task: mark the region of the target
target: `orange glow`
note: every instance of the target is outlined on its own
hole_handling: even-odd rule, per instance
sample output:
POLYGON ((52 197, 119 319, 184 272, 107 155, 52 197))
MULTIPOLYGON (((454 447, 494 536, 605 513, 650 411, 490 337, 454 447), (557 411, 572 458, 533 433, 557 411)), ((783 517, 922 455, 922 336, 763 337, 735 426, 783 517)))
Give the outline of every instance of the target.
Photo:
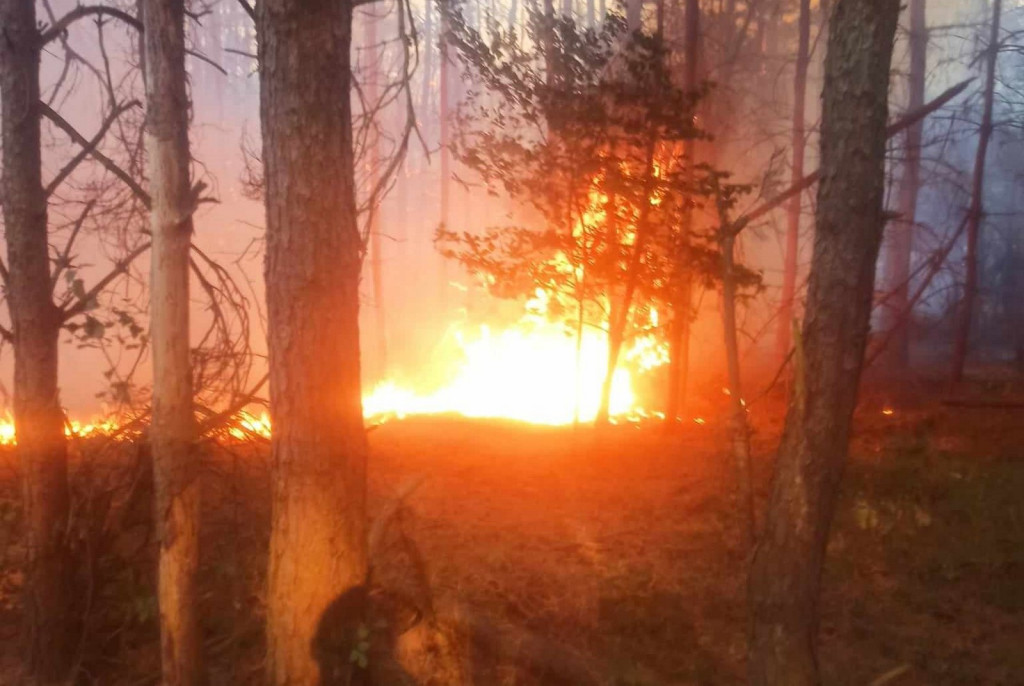
POLYGON ((885 408, 882 410, 882 414, 886 416, 893 416, 895 413, 894 409, 890 408, 885 408))
MULTIPOLYGON (((539 289, 528 303, 526 313, 515 325, 497 331, 486 325, 456 328, 453 337, 457 345, 458 368, 451 377, 430 391, 415 391, 393 380, 381 382, 364 399, 364 411, 367 417, 452 413, 470 417, 502 418, 549 425, 570 424, 577 419, 590 422, 597 416, 607 361, 608 341, 605 333, 590 327, 584 328, 577 359, 577 338, 566 331, 566 325, 545 319, 548 295, 539 289)), ((637 396, 630 368, 644 370, 663 365, 668 357, 663 345, 650 336, 640 336, 622 354, 623 363, 613 375, 610 403, 610 416, 621 419, 640 419, 660 414, 645 411, 637 396)))

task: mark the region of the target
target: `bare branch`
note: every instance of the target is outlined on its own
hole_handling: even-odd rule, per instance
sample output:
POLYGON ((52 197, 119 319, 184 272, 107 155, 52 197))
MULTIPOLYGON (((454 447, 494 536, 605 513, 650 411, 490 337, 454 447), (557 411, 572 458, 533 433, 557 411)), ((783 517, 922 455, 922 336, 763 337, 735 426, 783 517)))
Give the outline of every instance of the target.
POLYGON ((256 17, 255 10, 252 4, 249 3, 248 0, 237 0, 243 9, 252 21, 256 22, 256 17))
POLYGON ((230 421, 239 412, 249 405, 258 400, 258 394, 269 378, 269 373, 263 376, 251 389, 230 406, 224 410, 210 417, 199 426, 198 433, 199 436, 204 436, 218 429, 222 426, 230 421))
POLYGON ((106 135, 114 121, 127 110, 142 105, 138 100, 132 100, 117 107, 112 111, 102 124, 99 131, 82 148, 60 171, 43 190, 48 197, 59 187, 61 183, 69 177, 85 158, 91 155, 106 135))
POLYGON ((42 45, 48 44, 59 37, 76 21, 89 16, 110 16, 118 19, 141 32, 143 24, 135 17, 121 10, 106 6, 79 6, 66 14, 49 28, 40 33, 40 41, 42 45))
MULTIPOLYGON (((122 169, 112 160, 101 152, 94 148, 88 153, 109 171, 120 179, 128 186, 148 210, 151 205, 151 199, 148 193, 126 172, 122 169)), ((91 144, 76 129, 59 114, 45 103, 39 102, 42 114, 52 121, 56 126, 62 130, 75 142, 84 148, 88 148, 91 144)))
POLYGON ((69 307, 63 308, 61 312, 61 320, 65 322, 87 310, 90 302, 96 298, 107 286, 127 271, 130 265, 140 256, 149 250, 151 246, 151 242, 147 242, 138 247, 116 263, 113 269, 75 303, 69 307))
MULTIPOLYGON (((816 170, 786 190, 763 203, 747 213, 736 221, 734 231, 738 233, 755 221, 763 217, 792 198, 813 185, 820 179, 820 170, 816 170)), ((915 111, 911 112, 889 125, 886 132, 888 139, 913 126, 937 110, 962 93, 974 79, 972 77, 952 87, 936 98, 915 111)))
POLYGON ((55 267, 51 277, 51 294, 55 288, 61 274, 70 264, 70 254, 76 239, 89 214, 95 205, 97 201, 94 197, 85 206, 75 222, 70 236, 63 250, 55 260, 55 267))

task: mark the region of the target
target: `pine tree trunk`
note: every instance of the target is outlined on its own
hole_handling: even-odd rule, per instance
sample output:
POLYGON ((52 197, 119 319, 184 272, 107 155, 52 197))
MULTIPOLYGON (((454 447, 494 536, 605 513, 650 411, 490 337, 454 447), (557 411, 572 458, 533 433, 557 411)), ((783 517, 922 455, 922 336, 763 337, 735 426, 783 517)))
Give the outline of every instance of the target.
MULTIPOLYGON (((776 356, 781 361, 787 357, 791 346, 792 321, 794 317, 799 249, 799 239, 803 193, 793 195, 788 205, 786 243, 781 304, 777 323, 776 356)), ((799 38, 794 81, 794 95, 792 129, 792 162, 791 185, 798 183, 804 177, 806 137, 805 120, 807 80, 809 61, 810 21, 810 0, 800 0, 799 29, 799 38)))
POLYGON ((151 337, 153 360, 153 408, 150 434, 154 466, 156 518, 160 543, 158 582, 163 683, 170 686, 199 684, 202 679, 196 591, 199 545, 199 473, 195 437, 189 331, 189 258, 195 204, 191 190, 188 127, 189 108, 184 57, 184 0, 145 0, 142 4, 143 14, 147 109, 145 139, 150 175, 152 248, 150 297, 151 337))
POLYGON ((266 270, 270 375, 270 410, 274 425, 272 444, 272 516, 267 598, 268 682, 280 686, 318 684, 319 671, 311 646, 329 603, 365 581, 367 569, 366 512, 366 440, 362 416, 358 319, 361 241, 356 215, 350 86, 353 4, 335 0, 261 0, 257 18, 261 87, 261 110, 266 188, 267 236, 266 270))
POLYGON ((798 347, 795 388, 787 415, 765 526, 755 553, 749 587, 751 635, 749 659, 751 685, 817 686, 818 682, 816 639, 820 581, 828 535, 848 450, 848 438, 868 334, 876 264, 884 223, 883 207, 888 83, 900 0, 839 0, 832 18, 826 63, 821 141, 821 178, 817 200, 816 232, 804 325, 798 347))
MULTIPOLYGON (((888 364, 895 368, 905 368, 909 362, 909 322, 911 312, 908 306, 913 240, 916 221, 916 208, 920 185, 921 150, 924 125, 923 120, 908 129, 906 139, 906 156, 899 191, 899 219, 888 227, 888 247, 886 265, 887 290, 891 295, 885 309, 885 330, 894 332, 886 354, 888 364)), ((917 110, 924 106, 928 39, 925 8, 927 0, 911 0, 909 5, 910 19, 910 64, 908 112, 917 110)))
POLYGON ((69 496, 63 414, 58 395, 58 339, 61 317, 51 298, 46 197, 42 185, 39 91, 39 41, 33 0, 0 0, 0 88, 3 159, 2 183, 4 227, 8 253, 6 286, 13 330, 14 364, 14 414, 21 471, 27 557, 26 581, 23 593, 25 666, 36 683, 59 683, 68 676, 71 667, 73 634, 71 574, 65 533, 68 521, 69 496))
POLYGON ((963 297, 960 308, 955 335, 951 375, 951 382, 955 384, 962 381, 969 349, 970 336, 978 288, 978 250, 980 231, 984 210, 984 185, 987 154, 994 127, 993 119, 996 70, 999 48, 1002 0, 993 0, 993 5, 988 52, 986 56, 986 75, 983 112, 973 178, 971 203, 968 211, 966 269, 963 297))

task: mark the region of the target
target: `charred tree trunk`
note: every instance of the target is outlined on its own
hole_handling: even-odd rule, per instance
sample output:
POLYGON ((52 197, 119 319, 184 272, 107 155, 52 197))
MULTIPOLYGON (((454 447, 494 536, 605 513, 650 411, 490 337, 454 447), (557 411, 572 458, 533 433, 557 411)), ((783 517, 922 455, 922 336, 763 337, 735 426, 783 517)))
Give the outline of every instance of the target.
MULTIPOLYGON (((791 344, 792 321, 794 317, 799 249, 799 238, 802 209, 802 193, 797 193, 791 199, 788 206, 785 256, 781 302, 777 325, 776 354, 779 360, 785 359, 788 355, 791 344)), ((794 103, 791 147, 792 151, 792 167, 791 180, 792 184, 798 183, 804 175, 806 138, 805 121, 807 78, 810 56, 810 0, 800 0, 799 29, 799 38, 794 80, 794 103)))
POLYGON ((194 442, 195 432, 189 333, 189 258, 195 202, 190 182, 190 157, 188 133, 189 102, 186 87, 184 32, 184 0, 146 0, 141 4, 143 17, 147 106, 145 138, 150 175, 152 248, 150 305, 153 364, 153 408, 150 434, 154 467, 156 518, 160 543, 158 582, 163 684, 185 686, 200 683, 201 667, 196 588, 199 544, 199 500, 198 463, 194 442))
MULTIPOLYGON (((687 210, 677 243, 672 275, 673 287, 672 318, 670 329, 670 350, 668 396, 666 406, 666 418, 670 423, 678 420, 685 404, 689 369, 690 338, 692 318, 693 279, 690 263, 690 234, 692 230, 693 211, 687 210)), ((684 41, 686 70, 684 88, 691 93, 698 88, 701 46, 700 37, 700 0, 686 0, 684 41)), ((696 164, 696 141, 692 141, 687 163, 696 164)))
POLYGON ((3 211, 9 266, 5 279, 13 330, 14 364, 14 415, 21 471, 27 557, 27 575, 23 595, 26 668, 36 683, 59 683, 68 677, 72 660, 73 620, 69 609, 72 597, 70 566, 65 535, 68 521, 69 499, 64 421, 58 393, 58 338, 61 320, 51 296, 47 220, 47 200, 42 184, 39 85, 40 42, 33 0, 0 0, 0 95, 2 99, 3 211))
POLYGON ((963 295, 955 335, 951 374, 951 382, 955 384, 962 381, 969 349, 970 336, 978 288, 978 248, 980 231, 984 210, 984 184, 987 153, 994 127, 993 122, 995 82, 999 47, 1002 0, 994 0, 993 4, 989 43, 987 50, 983 113, 973 177, 971 203, 968 211, 967 234, 966 271, 963 295))
MULTIPOLYGON (((906 156, 899 191, 899 220, 888 227, 889 238, 886 265, 887 291, 891 294, 884 313, 887 320, 883 328, 893 332, 886 356, 889 365, 895 368, 905 368, 909 362, 909 321, 912 311, 909 305, 909 294, 913 240, 916 222, 916 208, 920 185, 921 150, 924 124, 923 120, 908 129, 906 137, 906 156)), ((928 35, 925 10, 927 0, 911 0, 909 7, 910 17, 910 63, 908 111, 915 111, 924 106, 928 35)))
POLYGON ((270 410, 274 423, 272 443, 272 522, 267 592, 268 682, 279 686, 318 683, 319 670, 310 649, 319 621, 332 601, 365 581, 367 569, 366 510, 366 440, 362 416, 358 319, 361 239, 356 215, 350 87, 353 5, 347 0, 261 0, 257 11, 267 223, 266 269, 270 375, 270 410))
POLYGON ((749 664, 751 685, 818 685, 816 638, 820 581, 828 535, 848 450, 848 439, 868 334, 876 264, 884 223, 883 205, 888 83, 900 0, 839 0, 832 17, 826 63, 821 143, 822 176, 818 191, 815 239, 804 326, 797 347, 796 380, 779 451, 767 518, 753 561, 749 589, 751 625, 749 664))

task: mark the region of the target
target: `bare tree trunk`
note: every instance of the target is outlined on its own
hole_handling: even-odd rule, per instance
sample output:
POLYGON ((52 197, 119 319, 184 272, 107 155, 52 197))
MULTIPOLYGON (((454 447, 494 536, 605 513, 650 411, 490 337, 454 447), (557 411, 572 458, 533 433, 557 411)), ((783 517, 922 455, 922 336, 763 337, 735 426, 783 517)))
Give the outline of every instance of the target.
POLYGON ((367 570, 366 510, 366 440, 362 415, 358 318, 361 239, 356 215, 350 87, 353 6, 349 1, 261 0, 257 10, 267 222, 266 270, 270 374, 270 410, 274 423, 272 443, 272 522, 267 592, 268 682, 279 686, 318 683, 319 670, 311 646, 329 603, 365 581, 367 570))
POLYGON ((626 20, 628 31, 636 31, 642 29, 642 20, 643 4, 644 0, 626 0, 626 20))
POLYGON ((195 203, 190 182, 190 157, 188 133, 189 103, 186 88, 184 33, 184 0, 145 0, 142 4, 143 13, 147 108, 145 139, 150 175, 152 248, 150 300, 153 365, 153 408, 150 434, 154 467, 156 518, 160 543, 158 583, 163 683, 170 686, 199 684, 202 679, 196 591, 199 545, 199 468, 194 442, 195 433, 189 331, 189 258, 195 203))
POLYGON ((874 287, 875 268, 884 225, 883 203, 888 83, 900 0, 839 0, 832 18, 825 75, 821 144, 822 176, 818 191, 816 229, 804 327, 797 345, 796 380, 777 461, 767 519, 754 556, 749 587, 751 630, 749 655, 751 685, 817 686, 818 682, 816 642, 820 581, 828 535, 848 450, 849 431, 865 352, 874 287))
MULTIPOLYGON (((909 294, 913 240, 916 222, 916 208, 920 185, 921 150, 924 124, 923 120, 908 129, 906 139, 906 158, 900 183, 899 198, 900 218, 888 227, 889 242, 886 265, 887 290, 891 293, 884 312, 886 319, 883 329, 894 331, 886 356, 891 367, 904 368, 909 364, 909 294)), ((909 5, 910 19, 910 65, 908 111, 914 111, 924 106, 928 38, 926 19, 926 0, 911 0, 909 5)))
POLYGON ((981 223, 984 211, 984 184, 987 153, 994 127, 993 118, 996 70, 999 48, 1002 0, 993 0, 993 4, 989 43, 986 58, 986 74, 983 113, 973 177, 971 202, 968 212, 966 270, 963 297, 960 308, 954 342, 951 376, 951 383, 962 382, 969 349, 969 342, 978 287, 977 256, 981 223))
POLYGON ((756 515, 753 491, 750 446, 750 433, 747 417, 747 412, 743 396, 737 327, 736 301, 738 292, 735 268, 735 247, 736 237, 725 210, 720 206, 719 212, 720 224, 720 244, 722 264, 722 311, 730 396, 730 429, 737 480, 739 506, 743 521, 744 551, 752 551, 756 535, 756 515))
MULTIPOLYGON (((689 367, 689 356, 692 315, 693 280, 690 265, 690 236, 693 220, 693 211, 688 209, 682 223, 673 268, 672 280, 674 285, 670 334, 670 351, 668 396, 666 406, 666 417, 669 422, 674 422, 679 418, 685 404, 689 367)), ((684 89, 690 92, 695 91, 699 84, 701 43, 700 38, 700 0, 686 0, 684 38, 685 60, 684 89)), ((692 141, 687 164, 697 163, 698 142, 692 141)))
MULTIPOLYGON (((803 193, 791 197, 787 212, 786 245, 781 302, 777 325, 776 355, 779 360, 787 358, 791 345, 792 322, 794 317, 799 249, 799 239, 803 193)), ((800 0, 799 29, 799 39, 795 70, 792 137, 792 167, 791 180, 793 184, 798 183, 804 175, 806 138, 805 123, 806 97, 809 56, 811 13, 810 0, 800 0)))
MULTIPOLYGON (((440 104, 439 108, 440 144, 440 225, 450 231, 451 163, 450 105, 451 69, 450 53, 448 44, 451 27, 450 16, 451 8, 447 0, 439 0, 440 14, 440 37, 439 48, 440 70, 440 104)), ((440 263, 439 280, 439 298, 442 308, 446 308, 448 289, 447 260, 442 259, 440 263)))
MULTIPOLYGON (((621 303, 612 306, 609 318, 609 351, 596 422, 599 425, 608 423, 610 418, 610 402, 614 376, 625 340, 633 298, 639 285, 640 276, 639 272, 643 258, 649 231, 648 220, 650 205, 648 201, 653 187, 655 170, 655 150, 656 142, 653 136, 647 142, 643 196, 640 200, 640 206, 636 225, 635 240, 627 269, 625 287, 621 303)), ((614 295, 609 292, 609 299, 613 301, 614 295)))
POLYGON ((14 355, 14 415, 20 459, 27 556, 27 576, 23 593, 25 666, 36 683, 58 683, 68 677, 73 657, 71 647, 74 632, 70 604, 72 599, 71 578, 66 537, 69 502, 66 448, 58 389, 58 338, 61 317, 51 298, 46 195, 42 183, 39 93, 39 38, 33 0, 0 0, 0 87, 3 160, 2 193, 9 270, 4 274, 12 323, 14 355))
POLYGON ((433 2, 426 2, 424 9, 423 44, 425 46, 424 55, 423 78, 420 102, 420 111, 425 114, 431 111, 430 103, 431 99, 432 83, 434 75, 435 52, 438 47, 435 43, 433 20, 433 2))
MULTIPOLYGON (((372 207, 370 211, 370 224, 368 228, 370 240, 369 249, 374 308, 375 358, 376 380, 385 379, 387 368, 387 328, 383 280, 382 245, 379 215, 380 207, 372 207)), ((382 74, 380 54, 377 45, 377 24, 376 9, 371 5, 365 15, 365 47, 369 55, 366 75, 367 81, 365 91, 368 104, 373 108, 377 108, 379 97, 379 80, 382 74)), ((380 178, 381 156, 378 126, 382 126, 383 111, 379 111, 372 114, 377 121, 370 123, 368 146, 369 162, 369 182, 373 188, 380 178)))

